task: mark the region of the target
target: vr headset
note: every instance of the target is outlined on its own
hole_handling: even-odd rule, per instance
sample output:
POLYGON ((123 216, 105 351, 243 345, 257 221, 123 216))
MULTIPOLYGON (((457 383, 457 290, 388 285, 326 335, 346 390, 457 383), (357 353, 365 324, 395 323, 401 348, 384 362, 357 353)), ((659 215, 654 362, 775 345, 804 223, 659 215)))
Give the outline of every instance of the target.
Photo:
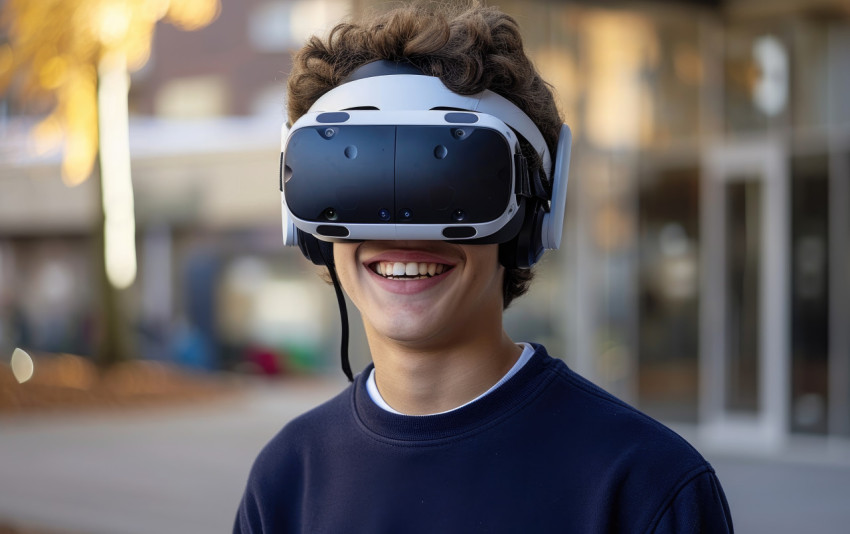
POLYGON ((539 260, 544 250, 559 248, 564 216, 572 132, 563 124, 553 162, 544 138, 529 117, 510 101, 488 90, 475 95, 460 95, 446 88, 438 78, 426 76, 410 65, 378 60, 360 68, 344 83, 323 95, 291 128, 283 127, 280 168, 284 245, 298 245, 306 257, 318 265, 332 264, 332 241, 393 240, 438 240, 467 244, 500 243, 500 262, 507 267, 529 268, 539 260), (532 145, 543 165, 531 168, 520 150, 520 137, 532 145), (551 176, 551 191, 540 174, 551 176))

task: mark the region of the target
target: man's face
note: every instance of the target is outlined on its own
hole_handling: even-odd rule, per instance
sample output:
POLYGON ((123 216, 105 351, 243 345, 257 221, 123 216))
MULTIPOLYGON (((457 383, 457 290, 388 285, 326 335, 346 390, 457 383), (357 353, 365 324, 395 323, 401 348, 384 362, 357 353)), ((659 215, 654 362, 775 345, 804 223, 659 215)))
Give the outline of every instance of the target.
POLYGON ((437 241, 367 241, 359 243, 334 243, 334 258, 340 280, 349 297, 361 313, 368 332, 412 346, 424 347, 451 343, 460 336, 469 335, 470 329, 483 326, 487 320, 502 312, 502 284, 504 269, 498 262, 498 245, 460 245, 437 241))

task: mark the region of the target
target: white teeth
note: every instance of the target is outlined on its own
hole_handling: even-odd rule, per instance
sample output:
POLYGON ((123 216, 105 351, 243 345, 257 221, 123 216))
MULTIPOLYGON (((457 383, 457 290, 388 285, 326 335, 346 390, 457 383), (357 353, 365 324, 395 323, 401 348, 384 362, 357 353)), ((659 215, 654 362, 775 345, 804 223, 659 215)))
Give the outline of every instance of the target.
POLYGON ((433 276, 443 273, 447 268, 445 264, 417 262, 379 262, 373 265, 376 273, 385 277, 390 278, 411 277, 409 278, 433 276))

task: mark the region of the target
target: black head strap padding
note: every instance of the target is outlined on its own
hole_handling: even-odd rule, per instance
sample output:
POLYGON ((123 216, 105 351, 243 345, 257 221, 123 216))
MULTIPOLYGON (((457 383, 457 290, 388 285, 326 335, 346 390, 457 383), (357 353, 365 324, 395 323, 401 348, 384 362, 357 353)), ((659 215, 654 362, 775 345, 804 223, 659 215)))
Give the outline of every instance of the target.
POLYGON ((320 266, 327 266, 329 260, 333 265, 333 252, 332 243, 322 241, 310 234, 298 229, 297 232, 297 243, 303 255, 314 264, 320 266))
POLYGON ((500 264, 507 268, 519 268, 524 269, 531 268, 540 258, 544 251, 542 240, 542 228, 544 216, 550 209, 549 203, 551 192, 541 175, 540 168, 536 167, 532 172, 529 168, 526 158, 520 154, 515 154, 514 158, 516 171, 516 191, 521 200, 520 209, 524 209, 522 225, 515 237, 499 246, 499 258, 500 264))
POLYGON ((396 75, 425 75, 422 71, 416 67, 412 63, 387 60, 377 60, 361 66, 356 69, 343 80, 342 84, 362 79, 379 76, 396 75))
POLYGON ((541 202, 543 209, 548 213, 550 209, 549 203, 552 193, 550 184, 543 179, 540 168, 539 167, 529 174, 529 182, 532 195, 541 202))
POLYGON ((516 191, 519 196, 528 198, 533 196, 531 187, 526 159, 522 154, 518 153, 514 154, 515 178, 515 187, 516 191))
POLYGON ((509 268, 529 269, 540 259, 544 251, 542 243, 542 223, 545 212, 540 203, 533 201, 527 201, 523 216, 523 223, 517 235, 509 241, 499 245, 499 261, 502 266, 509 268))
POLYGON ((531 199, 536 199, 544 204, 547 212, 548 210, 548 202, 551 198, 551 190, 541 176, 540 168, 536 166, 533 171, 529 170, 527 160, 522 154, 515 154, 514 159, 516 171, 516 191, 519 196, 531 199))

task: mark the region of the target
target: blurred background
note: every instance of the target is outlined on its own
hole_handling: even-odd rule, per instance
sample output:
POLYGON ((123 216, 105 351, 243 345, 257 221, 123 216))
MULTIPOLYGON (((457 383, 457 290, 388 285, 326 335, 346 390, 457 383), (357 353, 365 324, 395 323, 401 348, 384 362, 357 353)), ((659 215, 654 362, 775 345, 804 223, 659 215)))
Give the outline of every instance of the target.
MULTIPOLYGON (((585 376, 685 434, 738 473, 793 452, 796 462, 833 461, 845 471, 825 497, 850 497, 850 137, 850 4, 845 0, 712 0, 604 1, 507 0, 491 3, 518 18, 529 54, 553 88, 574 138, 564 242, 560 252, 546 254, 531 292, 514 303, 505 317, 513 339, 539 341, 585 376)), ((339 317, 333 292, 296 250, 282 248, 278 181, 279 143, 290 54, 310 35, 324 32, 343 16, 384 2, 359 0, 2 0, 0 32, 0 369, 0 444, 28 450, 27 388, 38 384, 40 369, 50 369, 53 388, 83 391, 98 379, 80 382, 81 365, 95 378, 128 362, 146 362, 146 369, 175 369, 189 377, 260 391, 266 427, 244 441, 229 496, 237 500, 252 457, 287 415, 342 388, 338 369, 339 317)), ((369 362, 365 341, 353 314, 352 362, 356 372, 369 362)), ((0 514, 38 522, 38 513, 9 505, 0 514)), ((726 487, 753 511, 774 501, 754 502, 726 487)), ((40 429, 61 428, 61 424, 47 416, 40 429)), ((157 529, 97 530, 91 532, 151 532, 157 529)), ((817 512, 828 524, 836 507, 817 512)))

